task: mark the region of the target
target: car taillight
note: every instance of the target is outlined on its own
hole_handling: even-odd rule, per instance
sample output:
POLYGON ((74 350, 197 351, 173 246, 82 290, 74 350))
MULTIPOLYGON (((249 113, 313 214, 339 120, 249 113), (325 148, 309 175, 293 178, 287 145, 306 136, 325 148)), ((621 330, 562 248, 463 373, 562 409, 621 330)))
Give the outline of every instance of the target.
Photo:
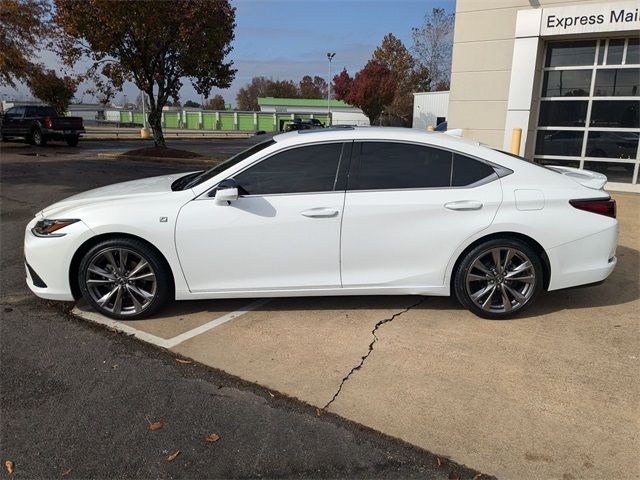
POLYGON ((48 129, 52 128, 52 122, 51 117, 48 117, 48 116, 44 118, 44 124, 45 128, 49 128, 48 129))
POLYGON ((594 199, 574 200, 570 200, 569 203, 575 208, 593 213, 604 215, 612 218, 616 218, 616 200, 609 198, 605 199, 594 199))

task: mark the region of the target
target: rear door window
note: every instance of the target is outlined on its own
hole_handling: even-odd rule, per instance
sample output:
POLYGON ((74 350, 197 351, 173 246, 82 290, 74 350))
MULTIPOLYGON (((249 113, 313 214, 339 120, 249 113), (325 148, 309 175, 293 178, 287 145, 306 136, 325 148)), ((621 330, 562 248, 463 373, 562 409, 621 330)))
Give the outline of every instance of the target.
POLYGON ((486 180, 498 178, 497 174, 491 166, 478 160, 469 157, 461 154, 455 153, 453 159, 452 186, 457 187, 467 186, 486 180))
POLYGON ((356 152, 353 173, 349 180, 349 190, 372 190, 428 188, 449 187, 451 183, 452 161, 452 152, 425 146, 411 144, 388 142, 358 142, 354 148, 356 152))

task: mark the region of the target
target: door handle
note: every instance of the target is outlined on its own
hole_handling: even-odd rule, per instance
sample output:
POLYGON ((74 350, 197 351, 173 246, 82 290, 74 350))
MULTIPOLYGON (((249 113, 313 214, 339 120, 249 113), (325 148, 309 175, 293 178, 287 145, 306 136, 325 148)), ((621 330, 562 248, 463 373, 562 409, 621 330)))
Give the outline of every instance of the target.
POLYGON ((338 215, 339 211, 335 209, 328 208, 322 207, 314 208, 307 210, 301 212, 301 215, 311 218, 324 218, 333 217, 338 215))
POLYGON ((466 200, 459 201, 449 202, 445 204, 445 208, 452 210, 465 211, 479 210, 483 207, 483 203, 478 201, 466 200))

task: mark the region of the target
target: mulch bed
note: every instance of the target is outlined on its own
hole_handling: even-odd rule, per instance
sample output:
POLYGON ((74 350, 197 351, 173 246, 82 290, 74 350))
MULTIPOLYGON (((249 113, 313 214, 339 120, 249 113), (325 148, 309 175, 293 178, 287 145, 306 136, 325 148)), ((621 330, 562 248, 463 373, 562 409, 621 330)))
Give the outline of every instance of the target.
POLYGON ((175 158, 188 159, 201 157, 201 155, 197 153, 189 151, 164 147, 152 146, 154 147, 147 147, 128 151, 122 154, 124 156, 159 157, 160 158, 175 158))

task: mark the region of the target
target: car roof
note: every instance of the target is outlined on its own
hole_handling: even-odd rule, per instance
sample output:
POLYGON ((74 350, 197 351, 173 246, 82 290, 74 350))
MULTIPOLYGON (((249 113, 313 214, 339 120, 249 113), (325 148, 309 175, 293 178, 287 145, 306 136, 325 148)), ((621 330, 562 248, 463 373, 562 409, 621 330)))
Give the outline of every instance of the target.
POLYGON ((453 149, 464 149, 472 146, 479 147, 479 143, 471 140, 440 132, 430 132, 410 128, 394 127, 331 127, 323 129, 296 131, 276 135, 272 138, 279 144, 296 145, 310 143, 333 141, 362 140, 372 140, 395 141, 416 142, 453 149))

